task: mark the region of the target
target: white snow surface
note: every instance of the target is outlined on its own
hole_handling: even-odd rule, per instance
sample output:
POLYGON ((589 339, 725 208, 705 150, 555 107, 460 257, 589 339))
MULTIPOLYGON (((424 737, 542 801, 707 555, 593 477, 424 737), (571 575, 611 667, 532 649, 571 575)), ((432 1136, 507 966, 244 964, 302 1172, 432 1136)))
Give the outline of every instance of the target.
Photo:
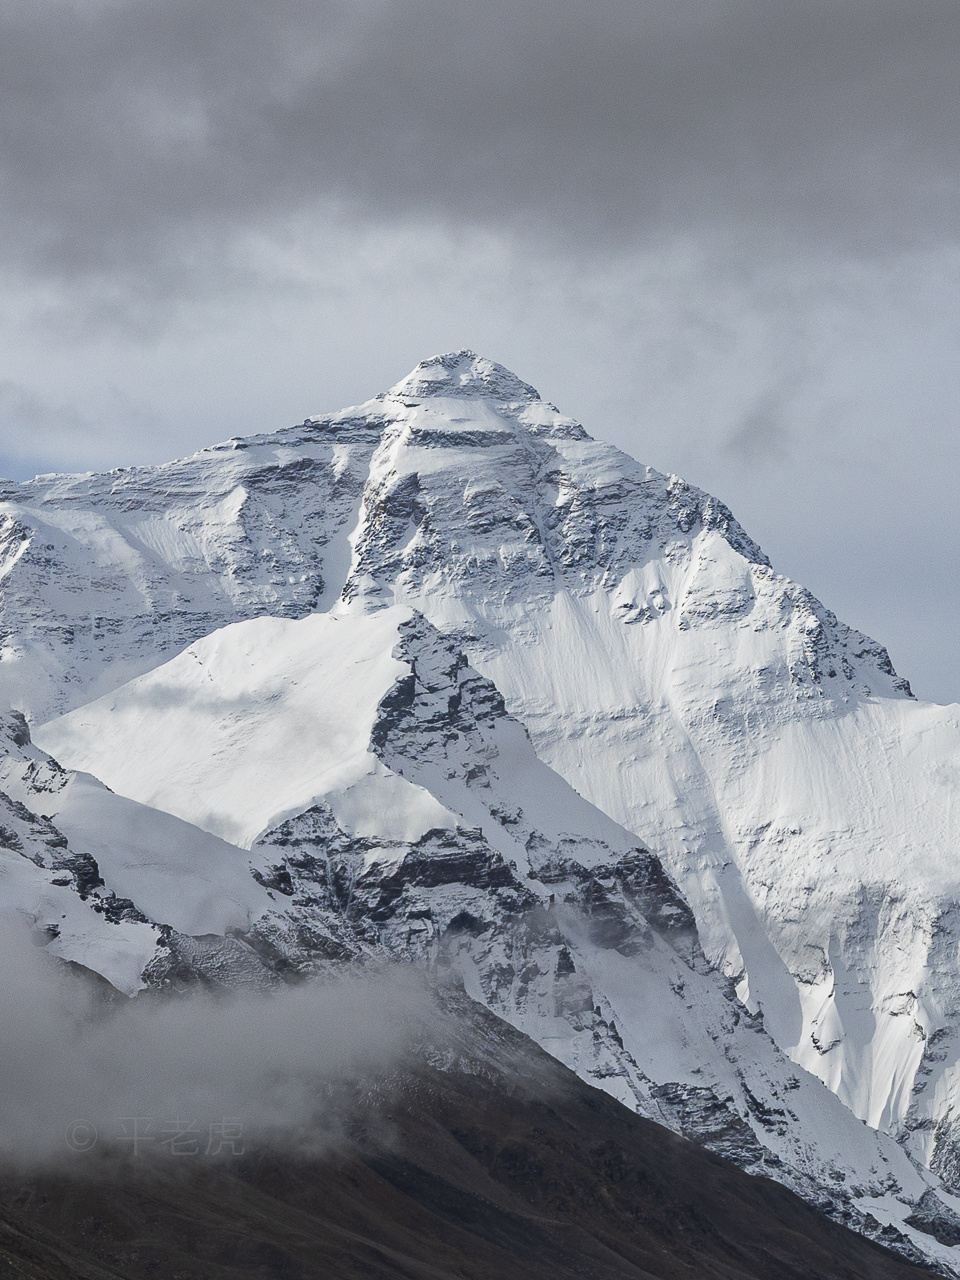
POLYGON ((114 790, 247 848, 264 832, 321 801, 327 802, 342 825, 359 835, 413 842, 433 827, 454 825, 453 816, 430 793, 392 773, 370 752, 370 737, 378 703, 406 668, 392 656, 398 625, 412 611, 399 609, 368 618, 341 613, 315 614, 295 622, 266 617, 232 625, 192 645, 174 660, 36 732, 35 740, 72 765, 80 761, 114 790))
POLYGON ((102 693, 147 670, 223 624, 263 614, 299 617, 336 601, 350 561, 349 538, 367 469, 382 423, 377 404, 336 417, 336 424, 308 421, 295 428, 246 440, 235 439, 164 467, 120 469, 103 475, 43 476, 21 485, 0 481, 0 706, 12 705, 36 721, 102 693))
POLYGON ((157 935, 152 926, 133 921, 111 922, 93 911, 69 888, 59 884, 56 872, 38 866, 28 859, 0 848, 0 900, 3 912, 16 914, 33 925, 58 932, 47 947, 50 952, 64 960, 76 962, 104 976, 120 991, 132 995, 143 987, 142 970, 156 952, 157 935))
POLYGON ((53 806, 41 806, 67 838, 73 851, 92 854, 106 883, 120 897, 131 899, 151 919, 185 934, 196 935, 245 929, 269 904, 268 896, 251 876, 248 856, 242 850, 168 814, 115 794, 90 774, 75 772, 53 806))
MULTIPOLYGON (((504 856, 526 864, 526 851, 446 762, 422 758, 405 763, 404 776, 388 768, 372 751, 370 742, 380 702, 411 666, 396 655, 403 625, 413 619, 413 610, 401 606, 371 612, 343 606, 296 621, 264 617, 220 629, 157 669, 35 731, 35 742, 63 761, 103 779, 113 791, 249 849, 261 834, 321 802, 329 806, 341 827, 355 835, 406 845, 436 828, 477 827, 504 856)), ((555 840, 570 830, 588 831, 596 843, 579 851, 586 865, 636 846, 629 833, 598 811, 536 757, 522 728, 509 720, 498 727, 495 763, 486 762, 496 781, 496 801, 507 810, 523 809, 526 825, 555 840)))
POLYGON ((0 718, 0 810, 7 812, 0 843, 0 910, 18 912, 51 938, 49 949, 63 959, 75 961, 102 974, 119 989, 131 995, 143 987, 142 970, 157 954, 159 924, 191 936, 245 929, 272 904, 268 894, 251 875, 249 854, 179 819, 116 794, 87 773, 67 771, 31 742, 21 745, 11 740, 9 723, 0 718), (93 857, 104 887, 91 897, 81 897, 69 884, 71 877, 58 862, 75 860, 76 855, 93 857), (111 920, 101 909, 107 896, 131 901, 148 923, 135 919, 111 920))

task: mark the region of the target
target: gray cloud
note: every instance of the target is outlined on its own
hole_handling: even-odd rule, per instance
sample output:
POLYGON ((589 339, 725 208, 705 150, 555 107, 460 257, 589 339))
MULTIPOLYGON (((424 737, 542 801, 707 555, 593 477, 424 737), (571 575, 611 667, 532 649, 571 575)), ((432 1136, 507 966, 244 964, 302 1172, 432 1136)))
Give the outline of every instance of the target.
POLYGON ((420 975, 403 967, 350 975, 266 994, 200 995, 172 1000, 136 999, 107 1012, 80 983, 55 972, 51 959, 36 950, 20 921, 8 915, 0 919, 0 1162, 24 1166, 75 1161, 77 1152, 108 1149, 128 1152, 135 1119, 145 1139, 140 1151, 163 1153, 164 1134, 178 1118, 192 1127, 190 1140, 203 1145, 227 1118, 241 1131, 237 1143, 314 1149, 338 1143, 360 1084, 383 1075, 407 1057, 426 1033, 443 1044, 443 1020, 420 975))
POLYGON ((779 462, 789 456, 789 434, 784 421, 784 410, 783 397, 777 391, 762 395, 731 435, 725 447, 729 453, 746 463, 761 465, 771 462, 779 462))
POLYGON ((7 1, 0 12, 4 73, 0 81, 0 142, 10 246, 35 266, 70 274, 108 269, 138 273, 174 252, 179 258, 261 221, 332 201, 373 220, 427 215, 570 237, 584 249, 686 231, 725 235, 748 257, 758 238, 830 244, 861 255, 955 238, 960 156, 960 100, 954 86, 960 51, 960 14, 952 0, 798 0, 775 6, 756 0, 700 0, 681 6, 660 0, 538 0, 450 6, 433 0, 238 0, 226 7, 192 1, 26 4, 7 1))
POLYGON ((10 380, 0 380, 0 425, 7 428, 12 435, 16 433, 28 437, 37 432, 68 432, 89 429, 89 425, 73 407, 59 405, 46 400, 30 388, 10 380))

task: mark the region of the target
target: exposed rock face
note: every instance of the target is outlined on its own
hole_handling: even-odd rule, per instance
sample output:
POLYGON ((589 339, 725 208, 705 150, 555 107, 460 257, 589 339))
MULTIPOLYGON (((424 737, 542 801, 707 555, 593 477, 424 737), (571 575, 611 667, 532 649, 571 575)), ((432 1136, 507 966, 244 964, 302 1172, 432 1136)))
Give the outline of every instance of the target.
MULTIPOLYGON (((209 905, 115 890, 164 930, 161 951, 137 952, 152 981, 273 981, 282 972, 373 947, 458 967, 470 991, 616 1095, 734 1145, 742 1121, 763 1149, 799 1169, 797 1152, 775 1147, 787 1075, 764 1066, 770 1089, 738 1076, 740 1044, 770 1036, 798 1065, 820 1077, 847 1106, 957 1186, 960 1070, 960 875, 957 871, 960 709, 916 704, 881 646, 847 627, 802 588, 779 576, 723 504, 596 441, 505 369, 464 352, 436 358, 369 404, 271 436, 230 442, 168 467, 4 486, 0 690, 34 721, 75 708, 39 728, 38 741, 73 768, 87 769, 129 799, 173 814, 221 842, 205 852, 234 904, 208 927, 209 905), (651 1000, 670 1010, 667 1029, 649 1030, 651 1000), (654 1060, 659 1041, 670 1044, 674 1069, 654 1060), (246 676, 270 668, 269 689, 246 676), (647 972, 661 985, 641 999, 647 972), (209 773, 206 758, 232 762, 209 773)), ((113 884, 75 800, 74 820, 105 880, 113 884)))

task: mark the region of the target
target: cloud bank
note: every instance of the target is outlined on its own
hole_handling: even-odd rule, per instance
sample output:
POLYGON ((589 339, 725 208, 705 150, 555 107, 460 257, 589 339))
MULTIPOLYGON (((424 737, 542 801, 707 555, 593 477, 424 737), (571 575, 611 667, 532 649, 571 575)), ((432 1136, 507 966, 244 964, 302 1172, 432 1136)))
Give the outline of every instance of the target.
POLYGON ((960 40, 956 6, 946 0, 797 0, 778 6, 755 0, 695 0, 681 6, 661 0, 538 0, 453 6, 432 0, 237 0, 229 6, 204 6, 195 0, 7 1, 0 10, 0 39, 6 66, 0 85, 0 142, 6 251, 30 269, 61 273, 158 268, 168 254, 189 255, 196 236, 230 236, 278 216, 337 203, 365 218, 434 217, 551 234, 600 250, 648 235, 690 230, 737 239, 745 252, 760 235, 869 255, 956 239, 960 103, 954 87, 960 40))
POLYGON ((23 1167, 65 1163, 82 1171, 84 1159, 114 1152, 129 1155, 232 1156, 265 1145, 316 1151, 338 1143, 361 1090, 396 1068, 428 1031, 438 1035, 441 1018, 420 975, 399 967, 374 974, 352 974, 267 994, 238 993, 228 998, 199 995, 166 1000, 140 999, 105 1009, 79 981, 67 981, 31 943, 20 922, 7 917, 0 922, 0 1164, 23 1167))

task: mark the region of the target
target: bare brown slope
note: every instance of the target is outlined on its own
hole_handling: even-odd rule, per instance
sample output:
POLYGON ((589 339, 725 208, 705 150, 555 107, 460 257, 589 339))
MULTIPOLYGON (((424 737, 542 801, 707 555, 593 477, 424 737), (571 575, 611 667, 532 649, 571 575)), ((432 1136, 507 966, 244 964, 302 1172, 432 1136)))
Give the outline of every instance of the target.
POLYGON ((524 1038, 485 1014, 476 1016, 445 1070, 412 1063, 389 1082, 366 1090, 352 1117, 349 1137, 336 1154, 314 1160, 261 1152, 213 1165, 186 1157, 135 1161, 83 1158, 69 1174, 6 1177, 0 1183, 0 1280, 149 1280, 255 1280, 441 1280, 652 1280, 906 1280, 927 1274, 829 1220, 780 1185, 748 1175, 592 1090, 524 1038))

